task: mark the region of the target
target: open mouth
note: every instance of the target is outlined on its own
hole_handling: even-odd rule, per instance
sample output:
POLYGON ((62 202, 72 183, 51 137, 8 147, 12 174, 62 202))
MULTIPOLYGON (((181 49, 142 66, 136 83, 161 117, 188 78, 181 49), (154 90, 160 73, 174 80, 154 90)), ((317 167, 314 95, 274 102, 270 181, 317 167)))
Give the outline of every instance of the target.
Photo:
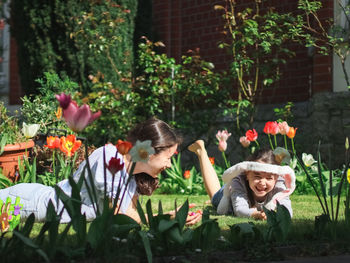
POLYGON ((257 193, 258 193, 262 194, 266 192, 266 187, 255 187, 257 193))

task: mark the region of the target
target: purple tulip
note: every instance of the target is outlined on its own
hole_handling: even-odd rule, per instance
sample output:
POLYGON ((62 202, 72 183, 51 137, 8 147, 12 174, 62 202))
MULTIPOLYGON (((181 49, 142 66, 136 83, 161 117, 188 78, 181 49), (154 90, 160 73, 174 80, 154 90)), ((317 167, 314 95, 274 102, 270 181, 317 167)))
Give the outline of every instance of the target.
POLYGON ((67 109, 71 101, 71 97, 68 93, 68 95, 62 92, 60 95, 55 94, 56 99, 59 101, 60 105, 60 106, 63 110, 67 109))
POLYGON ((92 113, 89 106, 85 104, 79 107, 75 101, 71 100, 68 106, 63 111, 63 116, 69 128, 75 132, 77 132, 82 131, 85 127, 91 123, 101 115, 101 111, 95 112, 97 113, 92 113))

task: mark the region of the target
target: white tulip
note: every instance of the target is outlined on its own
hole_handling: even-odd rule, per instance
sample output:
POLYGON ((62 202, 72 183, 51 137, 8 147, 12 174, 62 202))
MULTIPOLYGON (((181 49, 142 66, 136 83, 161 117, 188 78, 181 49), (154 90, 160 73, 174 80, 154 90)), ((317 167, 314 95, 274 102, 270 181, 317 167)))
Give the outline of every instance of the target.
POLYGON ((315 159, 313 158, 312 154, 308 154, 304 153, 302 155, 302 159, 305 165, 305 166, 309 167, 315 163, 316 163, 315 159))
POLYGON ((284 148, 280 147, 277 147, 273 152, 275 156, 275 160, 279 163, 282 164, 286 164, 288 165, 290 163, 291 157, 290 153, 284 148))
POLYGON ((27 139, 34 137, 37 133, 40 127, 40 125, 38 124, 31 124, 27 125, 24 121, 23 124, 22 132, 26 138, 29 138, 27 139))

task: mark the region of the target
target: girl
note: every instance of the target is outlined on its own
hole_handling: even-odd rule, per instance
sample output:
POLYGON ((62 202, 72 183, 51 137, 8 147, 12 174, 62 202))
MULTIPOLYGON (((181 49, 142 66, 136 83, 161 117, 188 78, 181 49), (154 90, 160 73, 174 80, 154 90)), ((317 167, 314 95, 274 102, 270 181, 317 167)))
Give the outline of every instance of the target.
MULTIPOLYGON (((129 216, 138 222, 141 222, 136 209, 137 200, 140 194, 144 194, 151 195, 158 185, 158 174, 164 170, 171 167, 171 157, 175 152, 181 140, 170 126, 164 122, 155 118, 151 118, 135 127, 129 134, 127 140, 134 145, 138 139, 140 141, 150 140, 155 153, 150 156, 147 163, 141 162, 137 162, 134 169, 133 174, 128 184, 127 183, 129 176, 127 168, 130 168, 131 158, 130 154, 122 155, 117 151, 116 146, 109 144, 99 148, 92 153, 89 157, 89 162, 93 177, 93 183, 97 190, 98 199, 97 204, 101 209, 103 205, 105 185, 104 172, 104 166, 109 163, 112 156, 124 161, 124 168, 115 174, 113 185, 112 180, 113 176, 107 168, 106 171, 106 193, 111 199, 115 198, 120 182, 121 188, 121 193, 125 193, 124 197, 120 196, 117 210, 129 216)), ((6 197, 11 197, 13 203, 18 196, 24 207, 20 210, 22 220, 26 218, 33 212, 37 221, 44 221, 46 217, 47 206, 51 199, 58 213, 62 210, 63 206, 62 202, 58 199, 54 188, 40 184, 28 184, 24 183, 0 190, 0 199, 6 201, 6 197)), ((81 210, 86 216, 87 220, 93 220, 96 216, 93 203, 89 195, 87 187, 84 182, 80 191, 82 202, 81 210)), ((89 184, 88 172, 83 173, 87 161, 83 161, 74 174, 73 179, 77 182, 81 176, 85 176, 89 184)), ((68 180, 63 180, 57 184, 67 195, 71 195, 71 187, 68 180)), ((201 213, 196 213, 188 216, 186 224, 191 225, 197 223, 201 218, 201 213)), ((61 217, 61 223, 66 223, 70 221, 70 217, 65 209, 61 217)), ((173 215, 174 211, 169 213, 173 215)))
POLYGON ((269 209, 275 209, 277 202, 286 207, 292 217, 292 211, 291 202, 288 196, 295 190, 295 178, 294 171, 288 166, 280 166, 275 157, 272 150, 259 150, 246 161, 237 164, 226 170, 223 175, 223 180, 226 184, 220 188, 220 183, 207 154, 203 140, 198 140, 187 148, 196 154, 199 160, 201 170, 206 190, 211 200, 212 204, 217 210, 219 214, 233 214, 239 217, 250 217, 257 219, 265 220, 266 216, 263 210, 264 206, 269 209))

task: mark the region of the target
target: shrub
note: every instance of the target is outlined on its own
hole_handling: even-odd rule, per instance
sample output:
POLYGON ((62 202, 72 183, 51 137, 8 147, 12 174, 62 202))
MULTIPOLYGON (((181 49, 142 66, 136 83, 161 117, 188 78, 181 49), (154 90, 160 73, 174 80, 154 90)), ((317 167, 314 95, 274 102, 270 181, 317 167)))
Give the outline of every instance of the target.
POLYGON ((133 19, 136 14, 137 0, 128 1, 122 0, 117 1, 71 0, 66 1, 58 0, 53 1, 37 0, 15 0, 10 3, 11 13, 11 32, 18 44, 18 53, 22 86, 27 94, 37 93, 35 81, 44 72, 57 72, 62 76, 66 75, 81 85, 83 91, 88 91, 90 82, 86 79, 89 74, 96 74, 99 70, 108 80, 113 82, 116 86, 125 87, 125 77, 130 75, 133 58, 132 43, 134 24, 133 19))

